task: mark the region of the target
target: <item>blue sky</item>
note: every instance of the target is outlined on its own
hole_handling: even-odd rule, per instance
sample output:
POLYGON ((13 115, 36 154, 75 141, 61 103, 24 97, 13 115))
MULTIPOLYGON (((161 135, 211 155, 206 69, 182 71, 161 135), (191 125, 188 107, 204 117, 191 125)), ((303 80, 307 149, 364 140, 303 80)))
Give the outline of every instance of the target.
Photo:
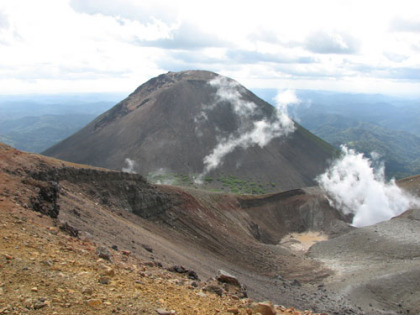
POLYGON ((387 1, 367 0, 305 0, 213 1, 67 0, 1 0, 0 8, 0 94, 106 92, 130 92, 148 79, 164 72, 194 69, 205 69, 231 77, 250 88, 301 89, 312 89, 355 92, 420 95, 420 2, 412 0, 387 1))

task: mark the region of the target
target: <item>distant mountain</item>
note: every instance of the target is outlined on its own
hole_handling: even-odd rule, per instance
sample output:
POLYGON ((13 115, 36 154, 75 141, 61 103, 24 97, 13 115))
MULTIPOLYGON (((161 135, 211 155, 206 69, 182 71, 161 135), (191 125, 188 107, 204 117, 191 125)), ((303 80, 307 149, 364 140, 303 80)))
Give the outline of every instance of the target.
POLYGON ((314 184, 314 178, 323 171, 335 151, 332 147, 297 124, 290 121, 295 130, 287 135, 285 123, 273 106, 262 100, 234 80, 207 71, 184 71, 184 72, 164 74, 150 80, 142 85, 127 98, 96 119, 82 130, 44 152, 44 154, 69 161, 120 170, 129 166, 135 171, 147 176, 160 176, 163 182, 175 179, 191 184, 194 177, 200 177, 206 186, 238 192, 262 192, 297 188, 314 184))
POLYGON ((81 114, 70 114, 66 115, 55 115, 29 116, 16 119, 3 120, 0 126, 0 141, 8 144, 20 150, 38 153, 43 151, 77 131, 94 119, 97 115, 81 114))
POLYGON ((78 95, 24 95, 0 96, 0 141, 10 145, 21 150, 38 153, 43 151, 74 133, 86 125, 101 113, 113 106, 118 95, 110 94, 82 94, 78 95))
MULTIPOLYGON (((336 147, 344 144, 368 155, 373 151, 380 154, 381 158, 385 163, 387 177, 402 178, 420 173, 420 100, 413 100, 381 95, 365 94, 352 94, 316 91, 300 90, 296 92, 302 103, 289 109, 290 115, 307 129, 336 147)), ((268 99, 272 99, 276 92, 272 90, 260 90, 256 93, 268 99)))
POLYGON ((388 177, 403 178, 420 173, 420 138, 407 132, 392 130, 370 123, 358 121, 353 121, 337 115, 322 115, 324 116, 312 117, 308 127, 314 133, 333 145, 338 147, 342 144, 361 152, 368 156, 373 152, 379 153, 379 159, 385 162, 386 172, 388 177))

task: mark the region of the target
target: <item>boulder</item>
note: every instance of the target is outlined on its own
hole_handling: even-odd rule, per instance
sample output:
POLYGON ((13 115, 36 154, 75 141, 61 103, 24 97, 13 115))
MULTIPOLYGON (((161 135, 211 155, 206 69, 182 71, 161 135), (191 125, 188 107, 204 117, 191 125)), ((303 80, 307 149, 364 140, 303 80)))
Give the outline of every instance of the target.
POLYGON ((261 315, 276 315, 276 311, 272 303, 268 302, 260 302, 255 305, 254 310, 257 313, 261 313, 261 315))
POLYGON ((234 276, 223 270, 219 270, 218 274, 216 278, 219 282, 231 284, 236 286, 241 287, 241 285, 238 279, 234 276))

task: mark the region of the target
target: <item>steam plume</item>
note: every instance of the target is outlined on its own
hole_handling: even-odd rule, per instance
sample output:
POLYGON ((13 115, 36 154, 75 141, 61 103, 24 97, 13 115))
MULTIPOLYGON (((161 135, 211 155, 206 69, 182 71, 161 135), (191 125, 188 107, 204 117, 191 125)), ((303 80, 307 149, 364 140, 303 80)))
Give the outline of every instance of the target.
POLYGON ((137 174, 136 170, 135 172, 136 163, 135 161, 128 158, 125 159, 126 167, 125 167, 122 168, 122 172, 134 174, 137 174))
POLYGON ((378 164, 378 156, 373 155, 373 162, 359 153, 342 145, 342 156, 334 162, 326 172, 317 178, 318 182, 331 198, 330 203, 334 206, 342 210, 345 214, 354 213, 353 222, 354 226, 359 227, 371 225, 391 218, 398 215, 412 207, 420 206, 420 201, 414 197, 403 191, 397 186, 394 180, 387 182, 385 180, 383 163, 379 163, 378 167, 374 168, 372 164, 378 164))
POLYGON ((211 85, 217 88, 217 102, 210 107, 210 108, 226 102, 231 104, 233 111, 240 117, 241 124, 238 129, 239 135, 233 134, 221 139, 214 148, 211 153, 204 157, 204 171, 197 177, 196 182, 201 183, 203 177, 222 163, 224 158, 235 149, 240 147, 245 149, 253 145, 257 145, 263 147, 269 143, 272 139, 290 134, 295 130, 294 122, 287 116, 287 105, 291 103, 298 103, 300 102, 293 91, 288 91, 277 94, 276 103, 275 112, 273 117, 261 119, 252 123, 250 128, 247 131, 245 122, 259 109, 255 103, 244 100, 241 95, 243 88, 235 81, 222 77, 218 77, 210 82, 211 85))

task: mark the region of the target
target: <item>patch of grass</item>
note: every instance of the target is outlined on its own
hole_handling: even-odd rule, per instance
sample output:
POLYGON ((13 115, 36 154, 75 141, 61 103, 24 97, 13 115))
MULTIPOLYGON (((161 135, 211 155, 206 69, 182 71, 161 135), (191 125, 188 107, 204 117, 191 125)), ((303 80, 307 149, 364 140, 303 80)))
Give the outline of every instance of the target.
MULTIPOLYGON (((248 179, 244 179, 231 175, 225 175, 215 178, 208 176, 204 177, 202 185, 198 186, 198 188, 211 191, 224 192, 228 192, 236 194, 264 194, 277 185, 274 183, 269 183, 265 184, 248 179)), ((148 181, 155 184, 163 184, 186 187, 196 187, 193 175, 172 173, 150 173, 147 178, 148 181)))

